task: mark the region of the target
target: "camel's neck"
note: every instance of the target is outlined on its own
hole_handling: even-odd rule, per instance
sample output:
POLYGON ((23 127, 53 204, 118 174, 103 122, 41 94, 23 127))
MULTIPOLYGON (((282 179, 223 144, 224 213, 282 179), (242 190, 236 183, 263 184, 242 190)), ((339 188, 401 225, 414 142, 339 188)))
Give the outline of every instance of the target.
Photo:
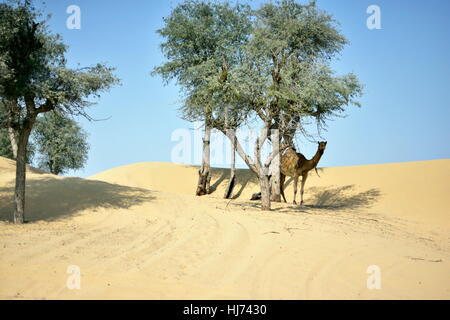
POLYGON ((313 158, 309 161, 310 163, 311 169, 316 167, 320 160, 324 152, 324 150, 321 150, 319 148, 313 158))

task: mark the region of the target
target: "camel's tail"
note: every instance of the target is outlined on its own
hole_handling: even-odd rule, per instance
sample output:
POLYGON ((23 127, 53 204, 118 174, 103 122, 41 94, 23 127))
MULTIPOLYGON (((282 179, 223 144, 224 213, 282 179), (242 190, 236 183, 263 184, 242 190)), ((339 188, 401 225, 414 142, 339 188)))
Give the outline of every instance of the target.
POLYGON ((318 173, 317 167, 315 167, 315 171, 318 177, 320 178, 320 175, 318 173))

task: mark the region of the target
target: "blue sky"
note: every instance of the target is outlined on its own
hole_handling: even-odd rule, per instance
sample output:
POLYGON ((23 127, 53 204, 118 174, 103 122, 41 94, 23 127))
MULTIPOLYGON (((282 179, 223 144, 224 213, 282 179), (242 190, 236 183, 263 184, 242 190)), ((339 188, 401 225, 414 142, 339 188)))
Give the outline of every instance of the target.
MULTIPOLYGON (((399 0, 317 0, 318 6, 332 14, 340 23, 342 32, 351 42, 332 65, 339 74, 354 72, 365 86, 365 94, 360 100, 363 108, 348 107, 347 117, 330 122, 328 130, 322 135, 328 142, 328 148, 319 166, 342 166, 449 158, 450 150, 448 125, 450 118, 450 2, 446 0, 415 1, 399 0), (366 8, 371 5, 378 5, 381 10, 381 30, 368 30, 366 8)), ((179 1, 133 0, 47 0, 44 12, 53 14, 49 24, 53 31, 61 34, 69 48, 67 56, 70 65, 88 66, 101 61, 117 68, 116 74, 123 81, 121 85, 104 94, 90 113, 94 118, 110 120, 91 123, 83 119, 78 119, 88 134, 91 147, 86 168, 69 174, 84 177, 111 168, 132 163, 150 161, 171 161, 171 153, 177 142, 170 139, 176 129, 191 129, 193 125, 180 119, 177 109, 181 100, 175 84, 164 86, 160 78, 150 76, 150 71, 164 60, 159 47, 162 39, 154 32, 162 26, 162 20, 179 1), (81 10, 81 30, 69 30, 66 26, 68 5, 78 5, 81 10)), ((315 151, 316 145, 303 139, 298 139, 298 147, 309 159, 315 151)), ((261 1, 248 1, 257 8, 261 1)))

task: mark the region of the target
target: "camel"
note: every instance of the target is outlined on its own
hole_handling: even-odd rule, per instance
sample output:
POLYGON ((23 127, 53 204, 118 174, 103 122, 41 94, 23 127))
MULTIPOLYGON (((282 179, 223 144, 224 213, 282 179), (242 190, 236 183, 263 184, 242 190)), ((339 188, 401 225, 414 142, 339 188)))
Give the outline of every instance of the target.
POLYGON ((304 202, 303 199, 304 189, 305 183, 308 176, 308 172, 313 169, 315 169, 317 174, 317 165, 321 158, 323 154, 327 144, 327 142, 318 142, 318 148, 316 153, 313 158, 309 160, 305 158, 304 154, 299 153, 298 154, 294 148, 288 148, 285 152, 281 157, 281 168, 280 166, 281 175, 280 179, 281 195, 286 203, 286 199, 284 193, 284 185, 286 176, 293 177, 294 181, 294 198, 293 203, 297 205, 296 201, 297 187, 299 177, 302 176, 301 189, 301 206, 304 202))

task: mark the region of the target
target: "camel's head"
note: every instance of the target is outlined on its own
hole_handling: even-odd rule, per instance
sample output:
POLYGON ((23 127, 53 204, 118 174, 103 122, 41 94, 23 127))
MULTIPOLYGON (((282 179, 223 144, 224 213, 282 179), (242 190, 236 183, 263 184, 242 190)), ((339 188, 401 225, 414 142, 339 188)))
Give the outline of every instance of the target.
POLYGON ((318 150, 319 150, 323 152, 326 148, 327 142, 325 141, 321 141, 323 142, 318 142, 318 150))

